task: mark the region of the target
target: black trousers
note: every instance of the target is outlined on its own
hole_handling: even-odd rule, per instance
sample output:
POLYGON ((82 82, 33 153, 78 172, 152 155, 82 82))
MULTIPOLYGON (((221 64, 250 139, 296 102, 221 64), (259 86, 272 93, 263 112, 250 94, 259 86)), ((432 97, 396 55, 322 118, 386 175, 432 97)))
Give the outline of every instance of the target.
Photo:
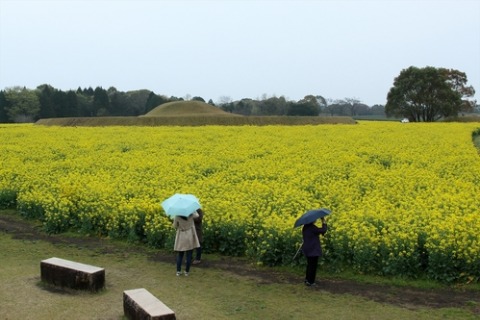
POLYGON ((315 283, 317 268, 319 258, 318 256, 316 257, 306 257, 307 259, 307 264, 305 281, 311 284, 315 283))

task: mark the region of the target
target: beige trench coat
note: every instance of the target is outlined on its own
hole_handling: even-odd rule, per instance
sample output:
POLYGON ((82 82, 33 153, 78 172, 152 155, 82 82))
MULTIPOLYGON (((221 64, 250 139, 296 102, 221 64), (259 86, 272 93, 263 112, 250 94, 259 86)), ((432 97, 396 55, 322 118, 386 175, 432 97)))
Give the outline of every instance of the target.
POLYGON ((176 235, 174 247, 174 251, 185 251, 192 250, 196 248, 200 247, 199 241, 196 232, 194 225, 194 218, 198 217, 198 213, 195 212, 186 219, 186 220, 178 216, 177 215, 174 219, 173 225, 176 230, 176 235))

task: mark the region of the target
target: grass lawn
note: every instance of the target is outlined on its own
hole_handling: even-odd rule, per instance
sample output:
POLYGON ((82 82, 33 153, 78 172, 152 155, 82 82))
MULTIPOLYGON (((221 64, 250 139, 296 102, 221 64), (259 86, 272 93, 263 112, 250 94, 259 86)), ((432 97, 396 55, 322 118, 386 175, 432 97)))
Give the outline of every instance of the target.
MULTIPOLYGON (((470 308, 430 308, 414 306, 405 307, 371 301, 356 295, 342 294, 333 294, 323 290, 305 287, 300 280, 298 284, 266 282, 248 274, 243 275, 212 267, 192 268, 190 277, 175 277, 174 255, 169 262, 168 256, 161 262, 152 258, 153 253, 148 250, 135 250, 135 246, 105 240, 105 245, 95 248, 66 243, 54 243, 37 239, 17 239, 14 234, 0 231, 0 319, 123 319, 123 291, 138 288, 145 288, 176 312, 177 319, 360 319, 478 319, 470 308), (52 257, 56 257, 106 268, 106 289, 98 293, 79 292, 50 287, 40 282, 40 261, 52 257)), ((218 257, 206 255, 205 259, 218 259, 218 257)))

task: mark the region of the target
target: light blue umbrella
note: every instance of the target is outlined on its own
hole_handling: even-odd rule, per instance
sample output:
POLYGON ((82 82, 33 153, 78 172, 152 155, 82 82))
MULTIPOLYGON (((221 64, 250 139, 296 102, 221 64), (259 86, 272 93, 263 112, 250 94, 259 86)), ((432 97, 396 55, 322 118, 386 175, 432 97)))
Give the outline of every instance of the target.
POLYGON ((200 203, 198 198, 191 194, 183 194, 177 193, 165 200, 161 204, 167 215, 172 216, 170 217, 177 216, 182 216, 187 217, 201 207, 200 203))

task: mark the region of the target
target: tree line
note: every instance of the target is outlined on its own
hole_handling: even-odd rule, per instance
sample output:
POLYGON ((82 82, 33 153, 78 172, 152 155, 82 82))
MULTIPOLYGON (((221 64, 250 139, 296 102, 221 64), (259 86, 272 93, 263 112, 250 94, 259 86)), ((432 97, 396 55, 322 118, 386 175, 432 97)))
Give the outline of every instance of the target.
POLYGON ((33 90, 22 87, 13 87, 0 91, 0 122, 33 122, 41 118, 74 117, 124 116, 136 116, 143 115, 162 103, 179 100, 180 98, 158 95, 149 90, 141 90, 125 92, 118 91, 113 87, 106 90, 101 87, 91 88, 78 88, 75 92, 74 90, 64 91, 57 89, 47 84, 39 86, 33 90))
MULTIPOLYGON (((339 100, 331 100, 319 95, 308 95, 298 101, 290 101, 281 96, 255 100, 247 98, 236 101, 224 96, 217 105, 210 99, 208 103, 227 112, 248 116, 276 115, 281 116, 317 116, 322 115, 359 117, 363 116, 396 117, 404 117, 413 122, 421 121, 430 122, 444 118, 457 116, 459 112, 479 112, 476 101, 467 99, 474 96, 476 90, 471 86, 467 86, 467 75, 457 70, 431 67, 419 68, 413 66, 401 71, 400 75, 396 77, 393 86, 388 93, 386 105, 369 106, 354 98, 347 98, 339 100)), ((101 87, 63 91, 44 83, 33 90, 22 87, 13 87, 0 91, 0 123, 33 122, 41 118, 75 117, 128 116, 143 115, 160 105, 168 102, 186 100, 206 101, 200 96, 182 98, 171 96, 159 95, 148 89, 124 92, 112 87, 106 90, 101 87)))
POLYGON ((222 101, 216 104, 211 99, 207 102, 201 97, 197 96, 184 98, 172 96, 159 95, 149 90, 141 90, 122 92, 113 87, 106 90, 101 87, 91 88, 79 88, 75 91, 62 91, 47 84, 43 84, 32 90, 24 87, 13 87, 0 91, 0 122, 34 122, 41 118, 76 117, 127 116, 136 116, 143 115, 160 105, 169 102, 187 100, 194 100, 204 102, 228 112, 247 116, 251 115, 316 116, 323 114, 334 116, 376 115, 384 115, 384 107, 379 105, 370 107, 355 99, 336 100, 329 102, 321 96, 308 95, 298 101, 289 101, 282 97, 273 97, 256 100, 247 98, 232 102, 228 97, 222 97, 222 101))

